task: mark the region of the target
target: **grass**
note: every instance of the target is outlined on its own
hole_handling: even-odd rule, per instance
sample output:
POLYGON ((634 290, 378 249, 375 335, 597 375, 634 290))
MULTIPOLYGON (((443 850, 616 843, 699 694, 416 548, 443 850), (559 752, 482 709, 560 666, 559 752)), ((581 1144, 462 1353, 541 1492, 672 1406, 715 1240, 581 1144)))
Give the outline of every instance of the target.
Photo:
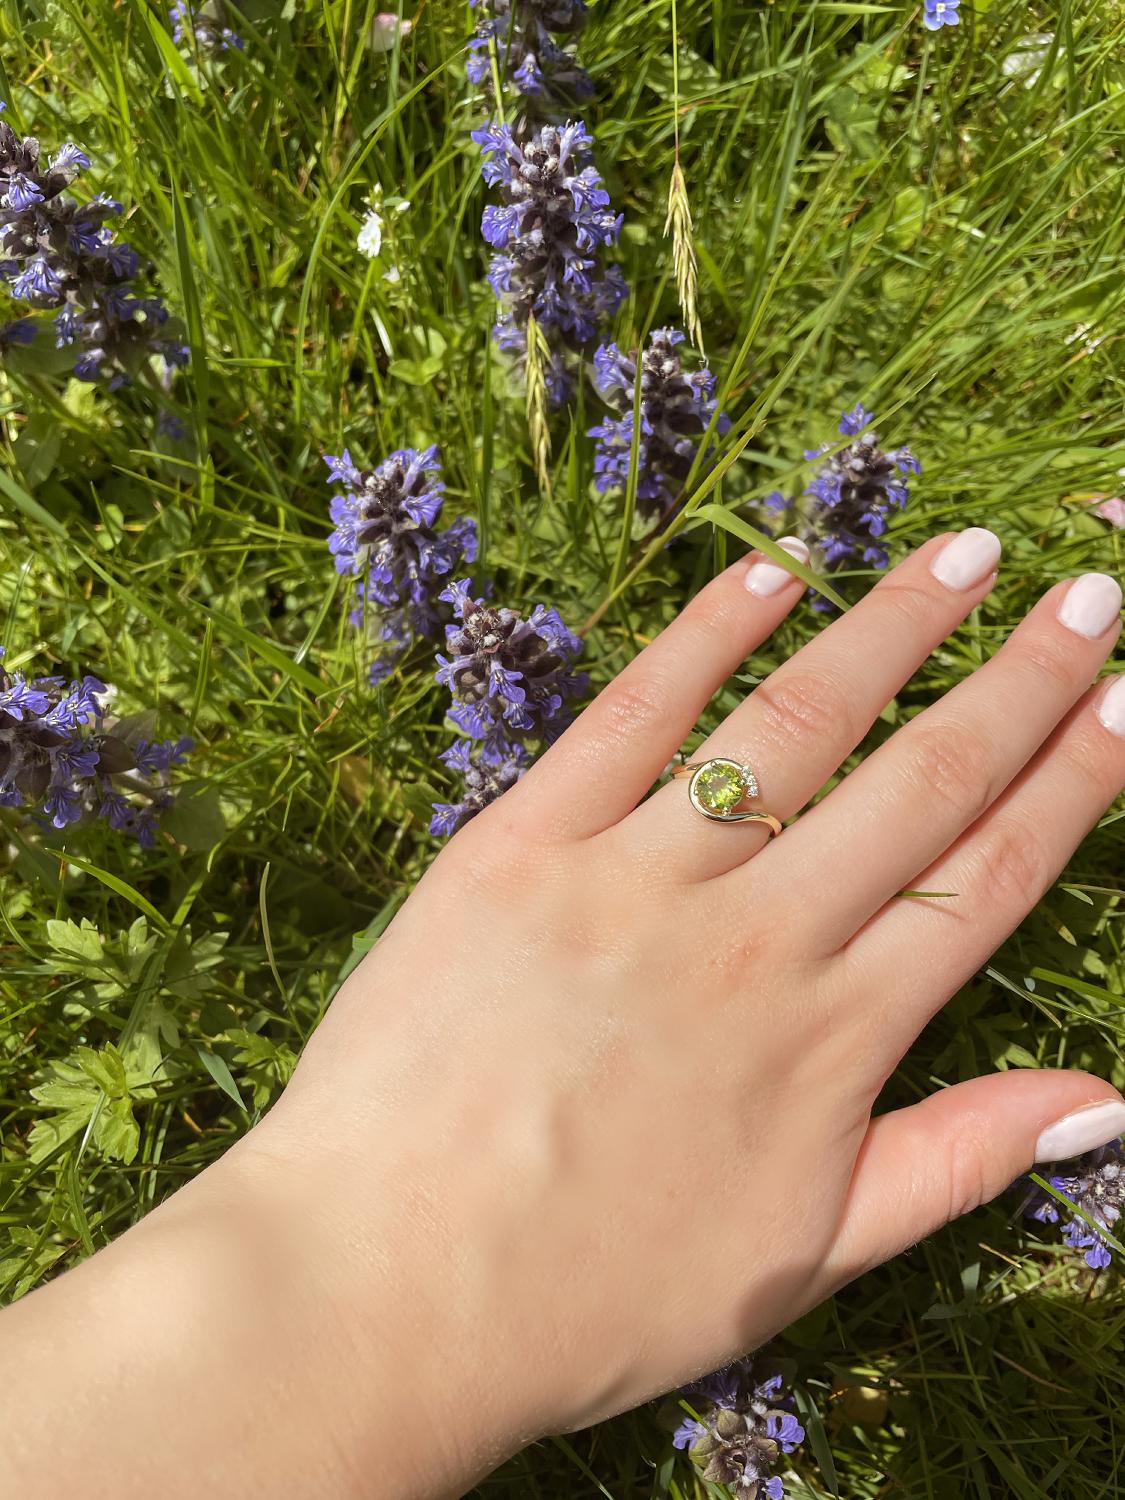
MULTIPOLYGON (((110 1239, 223 1151, 275 1097, 340 980, 389 920, 436 849, 425 830, 447 733, 425 653, 373 694, 329 566, 322 454, 346 442, 369 462, 404 444, 441 443, 452 511, 479 517, 484 567, 511 603, 550 599, 572 625, 592 620, 585 653, 596 683, 604 683, 728 557, 765 491, 803 483, 802 450, 830 437, 839 412, 862 396, 891 443, 910 441, 926 467, 890 540, 896 555, 939 529, 981 523, 1002 533, 1008 561, 996 593, 886 713, 865 749, 977 666, 1049 583, 1087 567, 1122 573, 1124 537, 1086 512, 1090 498, 1117 493, 1125 457, 1121 258, 1125 252, 1125 12, 1120 5, 966 3, 959 32, 924 33, 916 8, 824 0, 678 0, 679 151, 693 219, 706 350, 733 421, 719 483, 690 497, 673 547, 637 547, 620 498, 594 498, 587 438, 597 398, 553 423, 550 488, 538 484, 522 390, 488 347, 492 305, 477 228, 484 196, 468 131, 482 113, 463 83, 464 8, 440 0, 421 9, 408 42, 385 56, 364 47, 377 0, 246 0, 238 23, 247 48, 216 66, 175 51, 160 6, 95 0, 2 0, 0 51, 11 118, 49 143, 77 139, 95 160, 87 181, 125 203, 129 233, 186 324, 194 356, 172 397, 191 434, 184 447, 157 438, 145 387, 111 400, 44 370, 0 372, 0 640, 28 671, 97 671, 118 687, 122 711, 156 710, 162 732, 198 738, 170 839, 146 855, 95 828, 45 840, 7 813, 0 862, 0 1234, 0 1293, 12 1298, 110 1239), (81 1046, 120 1049, 124 1080, 80 1085, 88 1125, 52 1146, 34 1093, 81 1046), (355 252, 364 197, 375 184, 407 201, 378 264, 355 252), (1004 71, 1024 37, 1053 33, 1037 78, 1004 71), (109 1122, 135 1119, 139 1149, 126 1165, 109 1122)), ((1125 1299, 1118 1271, 1093 1278, 1020 1223, 1008 1199, 950 1228, 806 1317, 780 1339, 818 1416, 790 1487, 797 1496, 1105 1500, 1120 1493, 1125 1299)), ((1000 1066, 1082 1065, 1125 1085, 1121 811, 1109 814, 1020 931, 924 1033, 886 1091, 889 1105, 1000 1066)), ((589 116, 612 199, 627 215, 620 257, 633 291, 617 326, 621 343, 678 316, 671 241, 662 237, 675 150, 672 10, 665 0, 598 0, 581 52, 599 87, 589 116)), ((699 1497, 706 1491, 648 1410, 524 1454, 479 1487, 483 1496, 699 1497)), ((759 676, 823 625, 803 607, 746 670, 759 676)), ((732 682, 713 704, 711 723, 745 690, 732 682)), ((857 572, 839 580, 852 598, 870 581, 857 572)))

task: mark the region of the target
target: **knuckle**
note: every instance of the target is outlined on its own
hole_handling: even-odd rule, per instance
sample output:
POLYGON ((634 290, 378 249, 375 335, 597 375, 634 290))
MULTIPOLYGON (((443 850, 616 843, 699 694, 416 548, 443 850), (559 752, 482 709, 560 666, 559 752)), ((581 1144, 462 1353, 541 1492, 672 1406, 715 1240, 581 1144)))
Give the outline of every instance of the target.
POLYGON ((1021 666, 1036 679, 1034 690, 1038 691, 1044 683, 1052 689, 1070 692, 1075 687, 1076 671, 1073 651, 1068 649, 1069 643, 1053 639, 1045 634, 1034 638, 1021 647, 1020 656, 1021 666))
POLYGON ((870 596, 872 604, 876 604, 886 618, 885 625, 908 633, 910 637, 918 637, 920 624, 934 614, 936 600, 934 593, 924 585, 899 576, 897 572, 888 575, 878 583, 870 596))
POLYGON ((760 718, 760 731, 783 746, 823 742, 835 744, 846 738, 850 747, 860 738, 854 711, 846 693, 833 679, 814 672, 782 670, 759 685, 751 696, 760 718))
POLYGON ((989 1154, 988 1136, 985 1124, 974 1117, 962 1123, 950 1141, 948 1167, 948 1219, 952 1221, 980 1207, 992 1194, 988 1168, 989 1154))
POLYGON ((960 729, 953 731, 945 726, 925 726, 920 723, 913 729, 910 753, 910 779, 932 799, 936 799, 952 809, 961 820, 975 821, 991 803, 993 791, 993 752, 990 746, 973 732, 960 729))
POLYGON ((1001 905, 1018 909, 1021 915, 1039 900, 1051 883, 1053 871, 1040 835, 1026 824, 1005 820, 998 823, 990 832, 980 852, 981 876, 1001 905))
POLYGON ((646 674, 626 674, 604 689, 598 701, 598 736, 612 745, 619 745, 657 730, 666 724, 668 716, 668 696, 663 689, 659 678, 646 674))

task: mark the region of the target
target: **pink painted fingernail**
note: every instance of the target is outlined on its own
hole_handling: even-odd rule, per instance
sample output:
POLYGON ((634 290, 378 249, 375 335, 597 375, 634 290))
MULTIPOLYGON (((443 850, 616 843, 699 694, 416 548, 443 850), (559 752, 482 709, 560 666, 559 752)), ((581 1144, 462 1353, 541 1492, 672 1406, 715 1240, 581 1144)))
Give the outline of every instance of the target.
POLYGON ((1040 1163, 1066 1160, 1106 1144, 1125 1133, 1125 1101, 1109 1100, 1072 1112, 1044 1129, 1039 1136, 1035 1149, 1035 1162, 1040 1163))
MULTIPOLYGON (((794 581, 794 575, 780 565, 764 560, 753 563, 746 574, 745 587, 757 597, 768 597, 774 595, 787 584, 794 581)), ((810 559, 808 547, 798 537, 783 537, 776 544, 800 563, 807 566, 810 559)))
POLYGON ((1117 677, 1109 683, 1096 706, 1097 717, 1106 729, 1118 736, 1125 737, 1125 675, 1117 677))
POLYGON ((1122 600, 1121 587, 1115 579, 1105 574, 1090 573, 1081 576, 1074 581, 1064 595, 1058 610, 1058 618, 1064 626, 1087 639, 1098 639, 1108 631, 1119 616, 1122 600))
POLYGON ((965 591, 981 583, 995 571, 1001 552, 1001 542, 993 532, 983 528, 972 527, 963 531, 949 541, 931 562, 931 573, 946 587, 955 592, 965 591))

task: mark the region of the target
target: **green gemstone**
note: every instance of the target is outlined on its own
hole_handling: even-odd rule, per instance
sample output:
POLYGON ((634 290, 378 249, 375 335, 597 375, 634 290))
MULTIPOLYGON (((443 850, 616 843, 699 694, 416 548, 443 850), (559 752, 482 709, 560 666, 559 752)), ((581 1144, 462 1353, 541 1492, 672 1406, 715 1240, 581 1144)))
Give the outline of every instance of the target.
POLYGON ((728 814, 736 808, 745 796, 745 785, 743 776, 739 768, 731 764, 720 762, 698 772, 695 784, 695 791, 698 802, 709 811, 721 814, 728 814))

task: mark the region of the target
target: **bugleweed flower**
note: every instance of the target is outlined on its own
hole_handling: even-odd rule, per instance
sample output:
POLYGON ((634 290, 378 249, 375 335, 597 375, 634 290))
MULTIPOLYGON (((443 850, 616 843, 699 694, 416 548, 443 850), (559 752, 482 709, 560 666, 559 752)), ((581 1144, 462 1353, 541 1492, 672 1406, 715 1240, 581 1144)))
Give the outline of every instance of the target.
POLYGON ((441 532, 436 529, 443 505, 443 489, 436 445, 419 452, 413 449, 397 450, 373 470, 359 470, 347 449, 339 456, 325 455, 330 484, 341 484, 343 492, 333 495, 329 510, 335 525, 328 544, 339 573, 355 575, 357 606, 351 618, 356 625, 368 624, 382 645, 369 677, 375 684, 392 672, 395 663, 414 639, 435 636, 443 618, 436 604, 441 579, 476 556, 477 540, 475 522, 461 517, 441 532))
POLYGON ((490 42, 495 42, 501 78, 509 78, 525 99, 525 111, 540 113, 563 109, 592 97, 594 90, 590 77, 578 63, 571 43, 555 41, 552 33, 571 39, 584 29, 588 14, 585 0, 469 0, 481 12, 466 66, 467 76, 474 85, 490 86, 491 78, 490 42))
MULTIPOLYGON (((187 362, 188 348, 164 328, 169 316, 159 297, 135 296, 132 285, 140 261, 135 251, 115 235, 108 222, 121 213, 121 205, 103 194, 80 206, 65 191, 90 160, 75 144, 65 144, 43 165, 39 142, 31 136, 21 140, 6 122, 0 121, 0 275, 8 284, 13 296, 37 311, 52 310, 56 345, 78 347, 74 375, 85 381, 104 380, 111 390, 126 384, 148 358, 160 355, 166 368, 187 362)), ((23 318, 6 326, 6 344, 30 342, 36 322, 23 318)))
POLYGON ((591 156, 592 138, 582 123, 574 120, 561 127, 546 124, 521 145, 507 124, 490 124, 472 133, 486 155, 481 169, 488 185, 501 188, 502 202, 485 208, 481 233, 494 250, 488 278, 502 306, 493 334, 501 348, 525 358, 528 315, 533 315, 549 346, 550 358, 545 373, 549 395, 554 402, 565 400, 572 386, 566 355, 587 345, 627 293, 618 266, 601 269, 597 251, 617 243, 623 216, 615 215, 591 156))
POLYGON ((684 1389, 683 1395, 700 1416, 684 1418, 673 1435, 673 1446, 687 1451, 701 1469, 704 1481, 728 1486, 737 1500, 781 1500, 785 1493, 782 1478, 774 1472, 783 1456, 793 1452, 804 1439, 804 1430, 791 1409, 792 1399, 784 1394, 782 1375, 758 1369, 747 1359, 684 1389))
POLYGON ((244 46, 243 40, 226 22, 226 13, 222 0, 204 0, 200 5, 191 0, 176 0, 169 12, 173 25, 173 40, 178 45, 185 45, 200 52, 215 55, 232 49, 241 50, 244 46))
POLYGON ((69 683, 56 675, 29 680, 21 673, 8 674, 0 663, 0 806, 37 808, 58 830, 82 819, 104 818, 113 829, 134 835, 145 848, 154 844, 159 815, 172 803, 171 771, 194 746, 189 737, 153 743, 133 734, 117 734, 105 721, 103 699, 109 690, 92 675, 69 683))
POLYGON ((513 784, 533 758, 535 744, 550 744, 571 721, 573 700, 585 693, 588 678, 572 670, 583 642, 567 628, 556 609, 538 604, 526 618, 513 609, 496 606, 474 597, 469 581, 453 582, 440 596, 452 604, 456 622, 446 627, 446 656, 438 655, 437 681, 450 690, 452 702, 446 714, 469 738, 445 753, 446 763, 465 777, 465 792, 460 802, 436 804, 430 831, 447 835, 513 784))
POLYGON ((531 757, 525 746, 516 744, 477 744, 467 739, 460 739, 438 756, 444 764, 463 778, 463 788, 460 800, 452 803, 434 803, 430 829, 432 834, 442 837, 448 836, 492 802, 517 781, 530 763, 531 757))
MULTIPOLYGON (((1107 1231, 1119 1238, 1117 1227, 1125 1207, 1125 1152, 1120 1141, 1113 1142, 1070 1161, 1058 1164, 1044 1173, 1051 1186, 1080 1208, 1107 1231)), ((1034 1185, 1024 1210, 1027 1215, 1043 1223, 1062 1224, 1061 1237, 1071 1249, 1082 1252, 1086 1265, 1095 1270, 1109 1267, 1112 1257, 1110 1246, 1100 1233, 1078 1215, 1069 1215, 1059 1202, 1034 1185)))
POLYGON ((935 31, 945 26, 955 26, 959 24, 959 10, 960 0, 924 0, 923 24, 927 29, 935 31))
MULTIPOLYGON (((699 436, 706 431, 715 413, 715 381, 707 367, 686 375, 677 348, 685 339, 677 329, 655 329, 641 358, 637 492, 638 511, 649 519, 668 518, 692 466, 699 436)), ((625 356, 614 343, 600 345, 594 356, 595 386, 605 401, 625 414, 605 419, 588 433, 598 440, 595 455, 595 481, 599 491, 627 487, 633 430, 633 409, 637 370, 636 355, 625 356)), ((721 434, 730 428, 726 416, 721 414, 715 428, 721 434)))
MULTIPOLYGON (((805 454, 808 459, 829 455, 806 490, 811 530, 825 568, 831 570, 857 558, 878 568, 886 567, 890 557, 879 539, 886 533, 889 516, 906 505, 908 498, 907 476, 921 472, 921 465, 907 447, 884 452, 874 431, 863 431, 873 415, 859 405, 842 417, 838 428, 842 435, 855 439, 843 448, 831 452, 831 444, 805 454)), ((774 493, 765 502, 768 509, 779 511, 787 508, 784 497, 774 493)))

